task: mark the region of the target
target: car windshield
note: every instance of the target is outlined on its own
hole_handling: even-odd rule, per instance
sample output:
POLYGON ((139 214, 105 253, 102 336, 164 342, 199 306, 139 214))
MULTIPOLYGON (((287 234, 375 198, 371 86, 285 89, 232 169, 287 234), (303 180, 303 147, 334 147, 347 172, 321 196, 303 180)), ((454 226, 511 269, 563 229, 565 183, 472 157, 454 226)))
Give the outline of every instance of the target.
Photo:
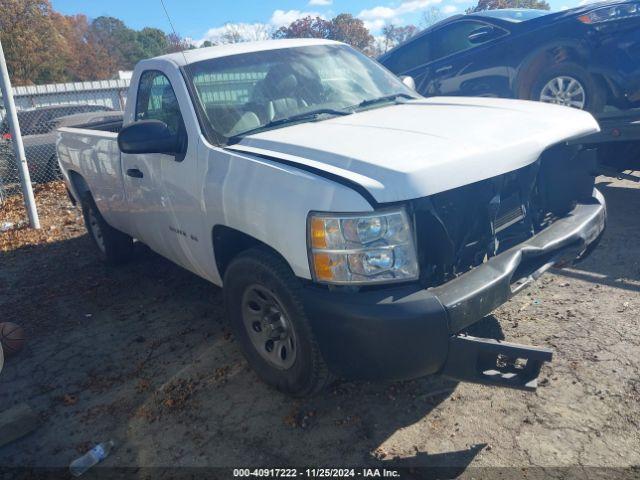
POLYGON ((489 10, 476 14, 478 15, 495 18, 517 23, 529 20, 550 14, 551 12, 547 10, 529 9, 504 9, 502 10, 489 10))
POLYGON ((411 98, 419 96, 403 84, 398 78, 364 55, 345 45, 315 45, 302 47, 277 49, 236 55, 202 61, 189 65, 185 70, 194 88, 204 116, 209 128, 226 139, 263 130, 282 127, 295 122, 319 120, 338 115, 348 114, 360 108, 374 108, 379 105, 386 105, 398 98, 411 98))

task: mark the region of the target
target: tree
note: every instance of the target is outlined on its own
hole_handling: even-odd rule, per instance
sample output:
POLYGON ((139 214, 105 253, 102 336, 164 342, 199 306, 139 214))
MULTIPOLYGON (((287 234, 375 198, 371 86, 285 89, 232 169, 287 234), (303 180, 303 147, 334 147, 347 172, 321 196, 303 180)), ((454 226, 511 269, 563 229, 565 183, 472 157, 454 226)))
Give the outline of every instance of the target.
POLYGON ((331 20, 329 29, 330 31, 328 38, 346 43, 366 53, 370 53, 373 45, 374 38, 365 26, 363 21, 348 14, 343 13, 338 15, 331 20))
POLYGON ((64 39, 56 30, 51 6, 48 0, 0 0, 0 37, 7 62, 8 69, 15 85, 25 85, 52 81, 58 78, 64 78, 64 56, 57 54, 65 50, 64 39))
POLYGON ((175 33, 171 33, 166 35, 167 43, 166 53, 173 53, 191 49, 196 47, 192 45, 186 40, 175 33))
POLYGON ((208 40, 204 40, 200 47, 200 48, 204 48, 211 47, 215 45, 212 41, 208 40))
POLYGON ((418 29, 415 25, 397 26, 393 24, 387 24, 382 29, 383 42, 382 47, 383 53, 396 46, 410 39, 417 33, 418 29))
POLYGON ((136 33, 136 42, 140 45, 143 57, 144 58, 149 58, 161 55, 167 52, 168 44, 167 35, 161 30, 156 28, 146 27, 136 33))
POLYGON ((110 52, 118 69, 123 70, 131 70, 140 59, 145 58, 144 50, 141 44, 137 42, 137 32, 127 27, 122 20, 112 17, 102 16, 95 19, 90 25, 89 34, 92 40, 106 49, 110 52))
POLYGON ((466 10, 467 14, 488 10, 511 8, 522 8, 546 10, 550 10, 550 5, 544 0, 478 0, 478 4, 474 7, 466 10))
POLYGON ((331 22, 328 21, 317 16, 316 17, 306 16, 306 17, 298 19, 293 22, 288 26, 284 26, 275 31, 272 37, 276 39, 291 38, 322 38, 326 39, 330 38, 331 32, 331 22))
POLYGON ((444 16, 441 10, 438 6, 432 6, 422 13, 422 18, 420 23, 422 28, 428 28, 442 20, 444 16))
POLYGON ((90 22, 85 15, 66 16, 54 11, 49 0, 0 0, 0 35, 12 80, 15 85, 21 85, 102 79, 115 76, 118 70, 130 70, 141 59, 195 47, 177 35, 168 35, 156 28, 143 28, 140 32, 129 28, 119 19, 103 15, 90 22))
POLYGON ((60 45, 60 50, 55 53, 64 63, 64 76, 54 79, 54 81, 81 81, 105 78, 111 76, 116 66, 109 52, 101 45, 89 37, 89 23, 85 15, 65 16, 55 13, 53 19, 57 31, 64 39, 64 45, 60 45))
POLYGON ((284 38, 321 38, 335 40, 347 43, 360 50, 366 53, 372 53, 374 39, 362 20, 356 18, 349 14, 341 14, 330 20, 326 20, 320 17, 314 17, 308 16, 294 21, 288 26, 284 26, 280 28, 273 34, 273 38, 279 39, 284 38))

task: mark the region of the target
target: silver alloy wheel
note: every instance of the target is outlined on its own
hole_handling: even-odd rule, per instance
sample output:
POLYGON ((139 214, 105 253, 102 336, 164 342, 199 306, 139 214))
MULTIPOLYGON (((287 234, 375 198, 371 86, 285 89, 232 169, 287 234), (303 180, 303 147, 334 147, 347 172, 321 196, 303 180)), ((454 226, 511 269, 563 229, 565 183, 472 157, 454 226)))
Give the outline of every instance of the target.
POLYGON ((558 76, 547 82, 541 91, 539 100, 543 102, 557 104, 576 108, 580 109, 584 109, 586 102, 586 94, 583 85, 575 78, 567 76, 558 76))
POLYGON ((92 208, 88 208, 88 220, 90 231, 98 246, 101 251, 105 252, 106 250, 102 231, 96 215, 92 208))
POLYGON ((261 285, 255 284, 249 286, 245 291, 242 298, 242 314, 243 322, 249 338, 259 355, 271 365, 282 370, 286 370, 292 367, 296 358, 297 343, 292 324, 288 319, 288 314, 274 293, 261 285))

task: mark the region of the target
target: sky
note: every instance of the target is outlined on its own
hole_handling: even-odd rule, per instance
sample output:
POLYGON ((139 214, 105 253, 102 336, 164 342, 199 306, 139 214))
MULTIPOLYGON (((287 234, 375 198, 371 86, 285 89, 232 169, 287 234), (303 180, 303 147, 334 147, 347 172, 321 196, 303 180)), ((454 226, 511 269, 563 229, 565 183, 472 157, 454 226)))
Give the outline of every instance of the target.
MULTIPOLYGON (((262 0, 164 0, 176 32, 197 42, 214 37, 226 23, 245 24, 261 24, 271 28, 287 25, 298 18, 309 15, 331 18, 339 13, 350 13, 362 19, 374 35, 379 35, 381 27, 388 23, 402 25, 411 23, 420 25, 424 13, 436 6, 444 16, 461 13, 468 7, 476 3, 468 0, 262 0)), ((91 18, 107 15, 122 19, 129 27, 139 29, 148 26, 156 27, 168 32, 172 30, 159 0, 52 0, 54 9, 65 14, 84 14, 91 18)), ((579 5, 580 0, 548 0, 553 11, 579 5)))

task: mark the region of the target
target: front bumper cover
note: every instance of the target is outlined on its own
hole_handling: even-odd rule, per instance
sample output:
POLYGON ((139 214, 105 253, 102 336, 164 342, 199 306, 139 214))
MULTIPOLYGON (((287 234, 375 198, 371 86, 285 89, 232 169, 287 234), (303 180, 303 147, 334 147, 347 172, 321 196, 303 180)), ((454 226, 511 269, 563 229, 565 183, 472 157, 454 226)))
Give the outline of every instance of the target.
POLYGON ((535 380, 543 362, 551 359, 550 350, 458 335, 461 330, 478 321, 523 289, 554 265, 567 265, 588 255, 604 230, 606 218, 605 200, 598 190, 594 190, 592 202, 579 204, 568 214, 526 241, 496 256, 468 272, 438 287, 423 290, 419 285, 406 285, 362 292, 332 291, 311 286, 304 289, 303 301, 325 360, 334 372, 348 378, 401 380, 437 373, 442 373, 460 380, 525 389, 535 388, 535 380))

